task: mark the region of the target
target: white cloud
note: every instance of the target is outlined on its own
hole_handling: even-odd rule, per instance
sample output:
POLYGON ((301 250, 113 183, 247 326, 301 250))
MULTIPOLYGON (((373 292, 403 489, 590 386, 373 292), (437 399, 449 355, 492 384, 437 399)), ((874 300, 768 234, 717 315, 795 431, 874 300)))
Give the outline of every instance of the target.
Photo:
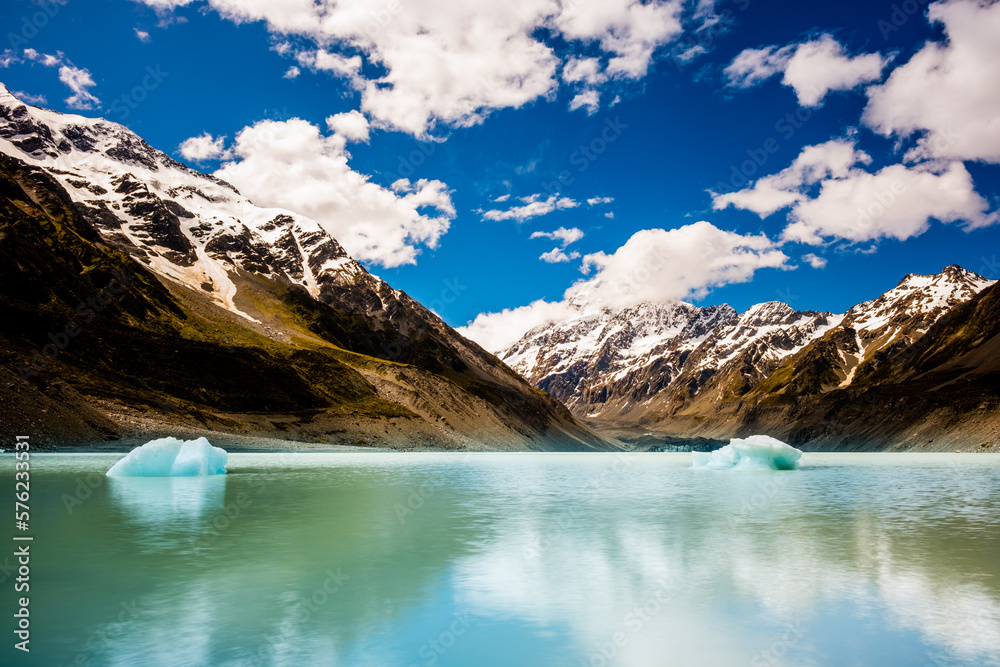
POLYGON ((20 62, 20 59, 14 51, 10 49, 5 49, 0 55, 0 68, 6 68, 13 64, 20 62))
POLYGON ((584 256, 582 270, 586 273, 596 271, 593 278, 577 284, 567 291, 567 297, 605 306, 618 306, 650 301, 704 297, 713 288, 727 284, 749 281, 759 267, 785 268, 788 257, 765 235, 744 235, 720 229, 705 220, 671 230, 655 229, 637 231, 627 242, 611 255, 600 252, 584 256))
POLYGON ((947 42, 930 41, 905 64, 896 68, 884 84, 868 89, 869 101, 864 113, 864 122, 880 134, 907 137, 921 132, 916 149, 906 157, 913 159, 929 157, 1000 162, 1000 121, 996 112, 1000 107, 1000 4, 962 1, 932 4, 927 12, 931 22, 943 24, 947 42))
POLYGON ((592 206, 611 203, 615 200, 611 197, 596 197, 592 198, 589 198, 586 200, 588 205, 592 206))
POLYGON ((728 284, 750 281, 757 270, 764 268, 789 269, 788 258, 766 235, 744 235, 719 229, 709 222, 701 221, 672 230, 650 229, 637 232, 611 255, 601 252, 583 256, 583 268, 594 275, 579 281, 565 291, 562 300, 554 302, 539 300, 529 305, 496 313, 483 313, 458 331, 496 353, 517 341, 525 332, 536 326, 569 318, 583 311, 606 307, 619 308, 643 302, 655 302, 704 297, 711 289, 728 284))
POLYGON ((283 78, 288 79, 294 79, 298 77, 301 73, 300 68, 292 64, 288 69, 283 76, 283 78))
POLYGON ((805 147, 791 165, 778 173, 761 178, 749 188, 731 193, 713 194, 713 208, 719 210, 731 206, 752 211, 763 217, 806 199, 804 186, 812 185, 828 177, 842 178, 847 176, 853 166, 859 163, 869 164, 872 159, 866 154, 856 149, 853 140, 836 139, 821 144, 805 147))
POLYGON ((231 150, 235 158, 214 173, 238 188, 258 205, 286 208, 313 218, 338 240, 354 258, 379 264, 388 268, 414 263, 422 247, 436 248, 439 240, 447 231, 455 212, 447 186, 440 181, 422 179, 416 182, 400 179, 387 188, 371 182, 368 177, 349 168, 344 138, 336 134, 324 137, 318 127, 300 118, 286 121, 263 120, 240 131, 231 150))
POLYGON ((147 43, 151 41, 151 37, 149 32, 134 28, 134 32, 136 37, 142 42, 147 43))
POLYGON ((633 79, 642 77, 646 74, 656 48, 678 37, 682 32, 680 14, 683 6, 683 2, 637 2, 633 0, 603 0, 599 2, 562 2, 551 23, 566 39, 599 45, 602 51, 610 55, 606 69, 607 75, 633 79))
POLYGON ((57 55, 45 54, 40 52, 32 48, 28 48, 23 51, 25 59, 35 62, 47 67, 53 67, 61 65, 64 61, 64 56, 60 51, 57 55))
POLYGON ((749 88, 760 84, 778 73, 783 71, 791 57, 794 47, 790 46, 781 47, 773 46, 768 46, 758 49, 745 49, 725 68, 724 72, 729 86, 739 88, 749 88))
POLYGON ((988 213, 989 204, 975 191, 970 175, 961 162, 938 163, 909 167, 899 164, 886 167, 873 174, 855 169, 845 178, 824 180, 818 194, 795 205, 789 216, 790 223, 783 232, 782 239, 820 245, 827 237, 859 242, 889 238, 904 240, 922 234, 928 227, 931 218, 947 223, 962 221, 967 230, 987 226, 997 221, 997 213, 988 213))
POLYGON ((362 64, 361 58, 357 55, 349 58, 336 53, 332 53, 324 50, 316 50, 314 51, 302 51, 296 54, 296 58, 300 64, 311 69, 332 72, 337 75, 351 79, 357 76, 362 64))
POLYGON ((556 240, 561 242, 563 248, 582 239, 585 235, 583 231, 578 228, 568 228, 561 227, 551 232, 537 231, 531 234, 530 239, 541 238, 547 238, 552 240, 556 240))
POLYGON ((615 215, 613 211, 609 211, 604 214, 606 218, 610 219, 614 219, 615 215))
POLYGON ((607 80, 607 75, 603 73, 600 59, 596 58, 574 58, 570 57, 565 63, 563 67, 562 74, 563 81, 570 83, 583 83, 593 86, 599 85, 607 80))
POLYGON ((65 99, 65 103, 71 108, 86 110, 100 105, 100 100, 88 90, 96 85, 88 70, 74 67, 70 65, 62 65, 59 70, 59 78, 74 94, 65 99))
POLYGON ((580 257, 580 252, 573 251, 567 254, 563 248, 553 248, 553 249, 542 254, 539 259, 547 263, 562 263, 571 261, 580 257))
POLYGON ((85 69, 75 67, 68 61, 63 53, 58 51, 56 55, 42 53, 32 48, 28 48, 23 51, 23 55, 26 60, 38 63, 46 67, 59 67, 58 75, 60 81, 74 93, 64 101, 71 108, 85 110, 92 109, 100 104, 100 100, 89 91, 96 86, 89 71, 85 69))
POLYGON ((495 197, 492 201, 496 203, 501 203, 505 202, 509 200, 511 196, 509 193, 495 197))
POLYGON ((812 253, 809 253, 802 256, 802 260, 808 263, 812 268, 817 269, 824 268, 827 264, 827 259, 812 253))
POLYGON ((590 89, 579 93, 572 98, 568 107, 571 112, 581 108, 586 108, 588 115, 592 115, 598 111, 600 106, 599 99, 599 94, 596 90, 590 89))
POLYGON ((573 316, 578 310, 565 301, 549 302, 540 299, 526 306, 508 309, 493 313, 481 313, 464 327, 456 327, 457 331, 464 336, 479 343, 485 349, 495 353, 507 348, 521 338, 521 336, 535 327, 566 319, 573 316))
POLYGON ((551 194, 547 199, 542 200, 540 193, 519 199, 525 204, 521 206, 514 206, 506 210, 492 210, 480 211, 484 220, 500 221, 505 220, 514 220, 518 222, 523 222, 529 219, 551 213, 557 210, 561 210, 578 207, 579 203, 572 199, 551 194))
POLYGON ((227 159, 232 155, 225 148, 226 138, 222 136, 214 138, 210 133, 206 132, 201 135, 189 138, 180 144, 178 149, 181 155, 187 160, 200 163, 210 160, 227 159))
POLYGON ((13 92, 13 95, 26 104, 33 105, 42 105, 47 104, 47 98, 43 94, 35 95, 21 91, 13 92))
POLYGON ((784 73, 782 80, 783 85, 793 88, 801 105, 808 107, 818 107, 829 92, 851 90, 862 84, 878 80, 889 59, 876 53, 848 56, 843 46, 831 36, 824 34, 815 40, 783 47, 770 46, 760 49, 748 49, 740 53, 724 71, 729 85, 733 87, 746 88, 757 85, 780 72, 784 73))
POLYGON ((577 228, 569 228, 561 227, 551 232, 537 231, 531 234, 530 239, 542 238, 546 238, 560 242, 560 246, 542 254, 539 259, 548 263, 563 263, 580 258, 580 253, 575 251, 567 253, 565 250, 568 246, 584 237, 584 232, 577 228))
POLYGON ((369 139, 369 122, 357 109, 352 111, 338 114, 331 116, 326 119, 326 124, 330 131, 335 133, 348 141, 354 141, 367 143, 369 139))
MULTIPOLYGON (((677 39, 683 31, 681 19, 685 0, 603 0, 599 2, 558 2, 554 0, 516 0, 512 3, 497 3, 486 0, 424 0, 376 2, 365 0, 280 1, 276 0, 208 0, 209 6, 233 22, 264 21, 275 37, 303 38, 316 47, 297 53, 302 66, 329 70, 348 79, 361 93, 361 111, 377 124, 424 137, 438 125, 460 127, 476 124, 495 109, 519 108, 535 100, 552 96, 560 85, 560 67, 567 87, 586 86, 592 91, 577 104, 593 109, 594 87, 612 80, 634 80, 646 75, 657 49, 677 39), (558 52, 549 44, 551 35, 565 42, 558 52), (576 54, 586 49, 591 57, 582 59, 576 54)), ((141 0, 161 11, 186 4, 188 0, 141 0)))
POLYGON ((717 209, 732 206, 753 211, 762 217, 789 207, 788 224, 782 234, 782 240, 821 245, 830 237, 857 243, 888 238, 903 240, 924 233, 931 219, 947 222, 963 221, 967 230, 997 223, 997 214, 988 212, 989 205, 975 190, 970 174, 960 162, 933 162, 914 166, 890 165, 872 174, 857 166, 871 163, 871 157, 856 148, 852 140, 839 139, 806 147, 789 167, 776 174, 762 178, 747 189, 729 194, 713 194, 713 206, 717 209))

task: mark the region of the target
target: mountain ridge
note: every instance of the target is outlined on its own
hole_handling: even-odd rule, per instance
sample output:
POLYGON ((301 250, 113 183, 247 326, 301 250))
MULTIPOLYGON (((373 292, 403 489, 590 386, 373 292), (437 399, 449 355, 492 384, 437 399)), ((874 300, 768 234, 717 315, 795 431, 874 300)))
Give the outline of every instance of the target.
MULTIPOLYGON (((667 437, 703 437, 719 439, 761 432, 784 435, 803 445, 838 446, 836 430, 820 424, 809 410, 820 410, 830 402, 823 396, 834 390, 858 389, 854 394, 872 393, 887 369, 900 362, 926 334, 938 335, 948 313, 975 298, 996 283, 956 265, 950 265, 935 275, 907 274, 895 286, 876 298, 857 304, 843 314, 796 310, 781 302, 763 302, 726 318, 697 340, 663 339, 670 350, 684 350, 683 355, 662 353, 639 358, 610 378, 597 374, 576 373, 570 383, 556 381, 568 355, 545 346, 552 336, 572 337, 573 320, 536 328, 499 355, 537 386, 548 387, 582 419, 618 434, 655 431, 667 437), (787 424, 760 417, 764 406, 783 403, 803 403, 798 409, 784 412, 787 424)), ((574 349, 571 355, 578 367, 589 368, 585 361, 595 350, 574 349)), ((992 422, 967 438, 992 437, 992 422)), ((838 436, 849 437, 860 427, 851 421, 838 436)), ((634 314, 643 308, 631 307, 619 311, 634 314)), ((615 350, 601 349, 601 356, 614 356, 615 350)), ((698 313, 698 307, 684 304, 690 313, 698 313)), ((650 348, 662 351, 665 346, 654 343, 650 348)), ((892 438, 892 432, 880 432, 882 437, 892 438)), ((611 310, 605 320, 614 321, 611 310)))

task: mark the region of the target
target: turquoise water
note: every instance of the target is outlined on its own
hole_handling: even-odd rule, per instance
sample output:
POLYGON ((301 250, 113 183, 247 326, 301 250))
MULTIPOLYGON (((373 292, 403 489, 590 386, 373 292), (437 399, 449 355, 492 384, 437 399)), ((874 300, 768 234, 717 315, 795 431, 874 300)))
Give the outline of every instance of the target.
MULTIPOLYGON (((806 454, 800 471, 747 473, 690 470, 690 454, 370 454, 232 454, 227 477, 184 479, 104 478, 115 455, 35 455, 32 472, 31 655, 13 651, 12 620, 1 636, 0 665, 394 665, 529 666, 1000 665, 1000 456, 806 454)), ((13 460, 0 457, 4 514, 12 519, 13 460)), ((0 585, 3 618, 14 611, 13 581, 8 575, 0 585)))

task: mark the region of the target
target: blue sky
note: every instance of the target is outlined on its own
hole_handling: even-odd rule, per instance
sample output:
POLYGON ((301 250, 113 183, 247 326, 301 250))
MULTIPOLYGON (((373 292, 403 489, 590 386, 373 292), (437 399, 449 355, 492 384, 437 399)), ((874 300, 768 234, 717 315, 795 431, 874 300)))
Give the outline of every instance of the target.
MULTIPOLYGON (((952 262, 997 279, 1000 231, 994 223, 1000 203, 1000 148, 989 121, 1000 125, 1000 106, 962 83, 992 74, 974 71, 928 84, 918 97, 949 102, 915 109, 907 85, 925 80, 910 62, 918 52, 954 48, 959 66, 989 70, 992 44, 974 33, 998 12, 960 2, 938 5, 932 25, 924 3, 871 2, 813 3, 677 3, 677 27, 640 35, 649 18, 628 23, 629 0, 608 2, 598 26, 548 18, 532 28, 501 26, 498 39, 517 38, 499 50, 454 41, 463 35, 447 22, 426 20, 444 53, 422 69, 414 53, 403 50, 409 27, 435 11, 435 2, 385 3, 387 22, 354 39, 309 25, 310 2, 249 12, 236 0, 68 1, 63 5, 16 0, 0 8, 0 20, 8 30, 0 78, 13 91, 43 98, 42 106, 121 121, 154 146, 207 172, 233 163, 226 173, 254 202, 284 205, 320 219, 329 213, 335 233, 370 270, 439 312, 454 327, 480 315, 536 302, 557 303, 577 280, 598 278, 610 284, 648 248, 662 242, 677 249, 679 236, 638 236, 630 252, 617 252, 640 230, 677 230, 702 220, 712 224, 689 237, 696 244, 725 232, 753 238, 751 261, 710 271, 682 255, 666 255, 670 270, 653 272, 641 293, 654 298, 685 298, 700 304, 727 302, 741 310, 756 302, 779 299, 798 308, 839 311, 879 294, 910 272, 936 272, 952 262), (350 153, 345 169, 378 185, 379 205, 408 207, 399 248, 354 250, 351 206, 289 200, 276 174, 271 152, 236 151, 233 141, 243 128, 303 119, 329 139, 328 117, 361 109, 369 133, 321 150, 350 153), (828 175, 813 179, 787 171, 781 196, 805 204, 768 212, 769 204, 748 192, 740 208, 713 206, 713 192, 743 165, 752 182, 790 167, 805 147, 822 145, 839 141, 820 157, 828 175), (528 58, 555 65, 552 81, 484 83, 471 112, 439 90, 462 85, 447 77, 482 56, 484 71, 542 70, 528 58), (867 176, 888 168, 874 192, 900 185, 889 212, 866 231, 839 228, 837 220, 855 217, 867 176), (533 197, 567 205, 519 222, 507 211, 533 197), (66 101, 73 92, 60 76, 66 68, 89 75, 81 87, 98 102, 66 101), (199 161, 181 153, 181 143, 207 133, 218 143, 199 161), (594 83, 567 81, 570 62, 594 57, 594 83), (806 55, 825 39, 839 45, 841 60, 806 55), (803 104, 803 91, 837 80, 817 104, 803 104), (794 219, 819 236, 806 243, 786 231, 794 219), (578 229, 571 244, 531 234, 578 229), (833 148, 855 152, 838 176, 833 148), (952 126, 960 138, 937 147, 930 141, 952 126), (574 98, 591 90, 598 104, 572 109, 574 98), (539 256, 558 249, 573 260, 549 264, 539 256), (985 61, 970 65, 959 56, 979 49, 985 61), (868 86, 884 87, 876 114, 868 86), (315 52, 334 54, 334 64, 324 69, 315 52), (411 179, 410 190, 390 190, 399 177, 411 179), (890 75, 901 82, 888 90, 890 75)), ((523 327, 521 319, 480 321, 490 328, 523 327)), ((328 193, 356 182, 338 176, 325 185, 328 193)))

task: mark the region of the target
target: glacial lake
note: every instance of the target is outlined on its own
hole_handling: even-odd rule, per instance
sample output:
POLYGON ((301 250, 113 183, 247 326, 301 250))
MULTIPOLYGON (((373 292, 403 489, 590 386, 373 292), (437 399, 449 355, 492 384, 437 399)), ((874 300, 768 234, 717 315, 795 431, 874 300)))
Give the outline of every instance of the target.
MULTIPOLYGON (((798 472, 692 471, 690 454, 533 454, 337 453, 333 454, 232 454, 227 475, 207 478, 107 478, 102 475, 121 454, 35 454, 31 462, 31 654, 13 650, 14 573, 4 568, 0 599, 5 625, 0 665, 152 665, 547 666, 695 666, 856 665, 889 666, 1000 665, 1000 456, 963 454, 806 454, 798 472)), ((0 455, 7 534, 13 533, 13 458, 0 455)), ((0 563, 15 550, 8 538, 0 563)))

